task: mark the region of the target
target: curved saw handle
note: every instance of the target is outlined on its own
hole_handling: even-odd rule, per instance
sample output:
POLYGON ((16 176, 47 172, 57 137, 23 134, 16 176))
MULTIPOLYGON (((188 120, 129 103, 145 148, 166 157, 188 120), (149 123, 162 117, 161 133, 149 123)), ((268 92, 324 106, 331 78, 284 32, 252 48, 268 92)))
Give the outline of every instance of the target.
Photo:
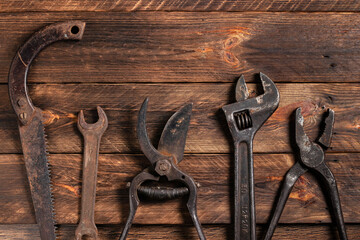
POLYGON ((67 21, 69 22, 64 22, 52 24, 33 34, 27 42, 19 49, 12 62, 9 73, 9 94, 12 105, 21 123, 26 126, 34 112, 34 107, 28 94, 26 84, 29 67, 32 61, 40 51, 51 43, 62 40, 78 40, 82 39, 85 27, 85 22, 79 21, 67 21))

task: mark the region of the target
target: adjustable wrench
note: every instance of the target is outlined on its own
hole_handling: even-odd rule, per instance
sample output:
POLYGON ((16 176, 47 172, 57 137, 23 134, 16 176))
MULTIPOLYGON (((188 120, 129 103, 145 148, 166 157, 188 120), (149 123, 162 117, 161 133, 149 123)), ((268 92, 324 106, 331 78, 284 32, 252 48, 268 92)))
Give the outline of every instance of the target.
POLYGON ((97 109, 99 120, 93 124, 87 124, 85 121, 83 111, 80 111, 78 119, 78 128, 84 138, 84 147, 83 170, 82 195, 81 202, 81 213, 80 222, 75 232, 76 240, 81 240, 84 235, 97 239, 98 239, 98 232, 94 220, 94 211, 96 191, 97 171, 100 142, 100 141, 103 134, 107 128, 108 122, 106 115, 102 108, 98 106, 97 109))
POLYGON ((278 107, 279 101, 279 93, 274 83, 264 74, 260 72, 260 77, 264 91, 264 94, 248 99, 249 93, 243 76, 240 77, 236 86, 236 98, 237 102, 232 104, 227 105, 222 108, 226 116, 229 128, 234 140, 235 156, 235 208, 235 213, 234 217, 235 231, 234 235, 236 240, 255 240, 256 234, 254 187, 253 158, 252 145, 254 136, 259 129, 278 107))

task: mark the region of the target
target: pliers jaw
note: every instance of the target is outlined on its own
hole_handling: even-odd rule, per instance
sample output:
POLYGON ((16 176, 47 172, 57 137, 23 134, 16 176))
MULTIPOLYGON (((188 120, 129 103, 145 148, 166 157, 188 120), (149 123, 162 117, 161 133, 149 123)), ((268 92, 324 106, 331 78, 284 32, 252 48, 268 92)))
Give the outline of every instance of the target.
POLYGON ((306 167, 313 168, 323 163, 324 159, 324 151, 329 147, 331 143, 331 139, 333 131, 334 119, 334 110, 328 109, 327 115, 324 121, 325 126, 317 141, 317 143, 310 141, 308 137, 304 131, 303 122, 304 124, 304 119, 301 113, 301 107, 296 109, 295 116, 295 130, 296 142, 298 147, 300 151, 300 157, 301 161, 306 167))
POLYGON ((148 102, 148 98, 146 98, 143 103, 141 108, 139 112, 139 114, 137 126, 137 135, 142 152, 144 153, 147 158, 151 163, 154 168, 155 164, 160 160, 171 160, 171 156, 166 156, 160 153, 151 143, 149 139, 146 127, 146 114, 148 102))
POLYGON ((325 148, 329 148, 331 143, 333 133, 334 123, 334 112, 333 110, 329 108, 327 112, 327 115, 324 121, 324 127, 322 133, 322 134, 317 141, 325 148))

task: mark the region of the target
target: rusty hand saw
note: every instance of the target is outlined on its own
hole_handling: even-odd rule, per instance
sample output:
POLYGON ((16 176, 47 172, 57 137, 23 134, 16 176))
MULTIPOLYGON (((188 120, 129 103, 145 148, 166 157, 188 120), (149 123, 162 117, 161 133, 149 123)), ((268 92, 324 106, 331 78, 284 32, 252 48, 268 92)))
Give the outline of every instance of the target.
POLYGON ((18 118, 18 124, 27 174, 28 179, 37 222, 40 232, 40 236, 42 240, 52 240, 56 239, 55 228, 54 223, 50 176, 48 165, 44 127, 42 110, 34 106, 29 96, 26 85, 28 71, 32 61, 40 51, 51 43, 62 40, 80 40, 84 33, 85 23, 80 21, 70 21, 68 22, 63 22, 50 25, 35 33, 17 52, 12 62, 9 73, 9 93, 12 106, 18 118))

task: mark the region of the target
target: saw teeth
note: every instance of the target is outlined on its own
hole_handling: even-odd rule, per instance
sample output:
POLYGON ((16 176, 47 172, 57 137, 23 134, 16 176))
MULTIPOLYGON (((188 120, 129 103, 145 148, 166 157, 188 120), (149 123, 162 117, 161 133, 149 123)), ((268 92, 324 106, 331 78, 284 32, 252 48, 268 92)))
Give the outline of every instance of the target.
MULTIPOLYGON (((59 232, 58 231, 58 226, 55 226, 54 224, 55 233, 59 232)), ((55 240, 56 240, 60 239, 57 233, 55 236, 55 240)))
MULTIPOLYGON (((43 127, 45 147, 45 151, 47 160, 47 168, 48 168, 50 184, 49 184, 51 200, 51 206, 53 219, 53 223, 55 231, 55 239, 58 239, 57 229, 55 217, 56 215, 54 205, 55 202, 53 192, 53 184, 52 177, 51 173, 52 167, 49 160, 50 159, 50 155, 47 149, 48 143, 47 137, 48 135, 46 134, 45 127, 43 127)), ((44 124, 43 122, 43 126, 45 126, 44 124)))

